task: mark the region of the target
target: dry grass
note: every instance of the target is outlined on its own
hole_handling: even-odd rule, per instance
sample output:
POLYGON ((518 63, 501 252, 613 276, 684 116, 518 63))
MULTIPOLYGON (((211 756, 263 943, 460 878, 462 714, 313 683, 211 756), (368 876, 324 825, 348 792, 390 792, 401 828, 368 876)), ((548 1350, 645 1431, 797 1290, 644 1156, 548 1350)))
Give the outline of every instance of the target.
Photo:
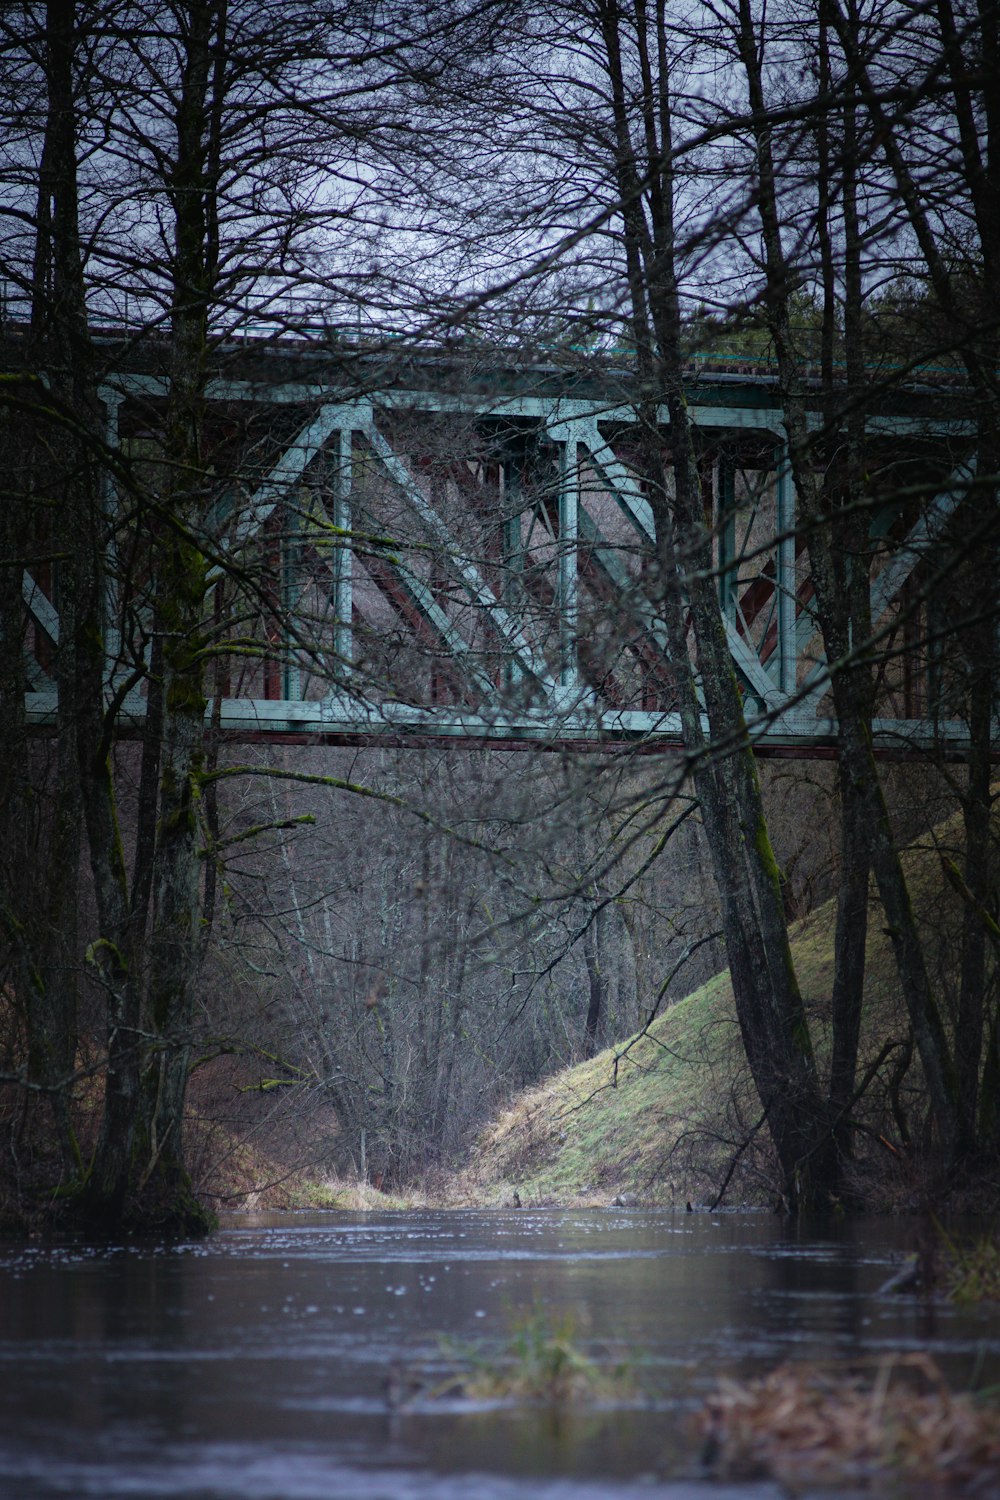
MULTIPOLYGON (((732 1154, 750 1133, 759 1111, 740 1047, 730 978, 725 971, 664 1013, 641 1039, 617 1045, 523 1093, 480 1135, 470 1165, 434 1196, 450 1203, 510 1204, 516 1191, 523 1206, 609 1204, 619 1195, 666 1205, 712 1202, 732 1154)), ((907 1155, 890 1110, 888 1078, 908 1030, 882 907, 873 895, 866 951, 865 1011, 859 1077, 889 1043, 893 1047, 873 1083, 861 1113, 873 1132, 863 1143, 856 1182, 861 1195, 875 1195, 883 1208, 912 1209, 923 1191, 913 1159, 907 1155)), ((954 960, 946 939, 958 929, 959 899, 942 878, 941 855, 960 852, 959 824, 953 819, 904 855, 908 882, 939 990, 947 983, 954 960)), ((792 950, 821 1068, 828 1051, 834 959, 835 906, 831 901, 793 927, 792 950)), ((742 1154, 726 1202, 754 1204, 773 1201, 770 1153, 762 1132, 742 1154)), ((922 1125, 925 1101, 919 1063, 913 1060, 899 1094, 915 1135, 922 1125)))
POLYGON ((748 1382, 720 1380, 717 1391, 707 1401, 697 1421, 708 1464, 718 1473, 730 1476, 771 1476, 790 1486, 812 1483, 872 1486, 880 1493, 891 1476, 903 1486, 935 1486, 939 1493, 996 1494, 1000 1479, 1000 1409, 995 1403, 949 1392, 934 1362, 921 1354, 881 1363, 872 1378, 834 1368, 786 1364, 768 1375, 748 1382))
MULTIPOLYGON (((733 1151, 751 1130, 758 1109, 741 1050, 729 973, 724 971, 657 1019, 645 1037, 613 1047, 525 1092, 481 1134, 470 1166, 448 1184, 448 1200, 484 1204, 509 1203, 515 1190, 524 1204, 605 1204, 620 1195, 675 1206, 712 1200, 733 1151)), ((821 1049, 828 1025, 833 966, 833 907, 826 905, 797 925, 792 942, 803 993, 821 1049)), ((876 915, 869 944, 869 1056, 882 1044, 887 1016, 895 1020, 895 988, 890 974, 891 954, 876 915)), ((770 1190, 770 1156, 762 1135, 745 1154, 728 1201, 765 1202, 770 1190)))
POLYGON ((317 1180, 304 1175, 293 1187, 286 1206, 295 1209, 330 1209, 366 1212, 409 1210, 425 1206, 425 1200, 419 1192, 408 1192, 404 1195, 390 1193, 377 1188, 369 1182, 356 1179, 347 1180, 328 1178, 317 1180))
POLYGON ((627 1053, 621 1045, 558 1074, 520 1096, 479 1138, 470 1168, 448 1186, 451 1200, 489 1204, 507 1201, 516 1189, 523 1203, 608 1203, 619 1193, 678 1203, 705 1190, 724 1151, 711 1137, 711 1121, 703 1103, 728 1084, 739 1067, 726 976, 718 977, 655 1024, 650 1035, 633 1041, 627 1053))
POLYGON ((314 1164, 291 1165, 279 1161, 251 1141, 232 1131, 222 1131, 218 1126, 198 1134, 196 1124, 194 1160, 198 1170, 194 1177, 196 1191, 217 1211, 230 1211, 335 1209, 353 1211, 376 1211, 420 1207, 424 1201, 417 1192, 399 1196, 384 1193, 369 1182, 353 1178, 337 1178, 318 1172, 314 1164))

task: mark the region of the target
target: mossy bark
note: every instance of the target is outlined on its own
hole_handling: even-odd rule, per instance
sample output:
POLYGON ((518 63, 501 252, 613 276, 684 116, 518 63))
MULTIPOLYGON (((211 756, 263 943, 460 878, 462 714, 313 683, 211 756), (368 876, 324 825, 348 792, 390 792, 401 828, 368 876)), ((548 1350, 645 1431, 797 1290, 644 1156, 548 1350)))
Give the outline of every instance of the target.
POLYGON ((87 325, 78 216, 74 60, 77 38, 74 6, 67 0, 50 0, 45 9, 42 60, 45 88, 45 122, 39 176, 28 365, 45 373, 44 407, 51 404, 70 420, 50 424, 41 411, 25 422, 24 462, 2 502, 19 537, 8 532, 3 553, 11 565, 4 650, 12 676, 20 677, 28 617, 17 619, 22 567, 33 567, 32 551, 49 555, 60 617, 58 646, 53 642, 51 673, 58 691, 58 733, 47 785, 24 800, 30 755, 23 734, 23 716, 9 701, 11 747, 23 762, 11 785, 24 823, 10 830, 10 910, 20 907, 21 953, 32 958, 18 985, 26 1001, 27 1080, 32 1099, 46 1102, 44 1131, 54 1132, 63 1176, 76 1176, 80 1166, 70 1109, 77 1034, 79 869, 82 840, 81 794, 75 735, 79 703, 77 657, 91 580, 85 539, 93 525, 98 483, 92 443, 99 422, 87 325))
POLYGON ((190 5, 182 83, 175 116, 176 148, 170 191, 174 220, 171 376, 166 419, 167 521, 156 545, 158 655, 161 663, 158 811, 150 941, 149 1018, 155 1041, 143 1082, 143 1165, 139 1195, 157 1206, 157 1216, 186 1228, 208 1227, 208 1218, 197 1205, 184 1159, 184 1111, 192 1049, 196 978, 203 949, 201 915, 201 780, 204 763, 206 695, 205 668, 207 561, 199 541, 208 504, 202 452, 209 306, 214 284, 218 241, 214 210, 218 162, 213 160, 213 84, 224 53, 224 5, 202 3, 190 5))
POLYGON ((634 140, 623 58, 621 11, 611 4, 599 7, 615 122, 617 185, 624 223, 624 244, 639 381, 650 395, 640 412, 644 477, 655 520, 659 608, 665 625, 683 729, 721 900, 725 940, 742 1038, 780 1164, 783 1197, 789 1208, 805 1208, 824 1201, 836 1187, 825 1105, 821 1097, 805 1012, 790 949, 780 879, 769 837, 754 760, 720 610, 695 442, 684 396, 680 306, 676 268, 669 65, 662 28, 642 25, 629 35, 637 50, 642 88, 641 147, 634 140), (657 409, 668 408, 669 430, 660 432, 657 409), (709 732, 702 728, 703 706, 709 732))
MULTIPOLYGON (((997 277, 1000 272, 1000 43, 995 12, 980 8, 981 29, 969 33, 949 0, 941 0, 933 14, 941 66, 948 82, 947 107, 960 144, 961 183, 968 209, 965 259, 959 259, 950 236, 939 234, 935 197, 912 170, 898 121, 871 78, 865 33, 854 12, 831 0, 828 13, 846 62, 858 84, 874 134, 926 271, 928 282, 966 372, 974 404, 978 444, 977 478, 964 519, 986 553, 987 591, 973 603, 970 638, 974 640, 976 615, 983 613, 995 631, 995 583, 998 524, 996 475, 1000 458, 1000 416, 996 376, 999 344, 995 311, 997 277), (982 67, 973 65, 973 48, 981 48, 982 67)), ((882 847, 875 868, 892 935, 900 976, 948 1165, 976 1153, 973 1073, 978 1071, 982 1041, 980 1005, 984 949, 968 912, 965 919, 958 1029, 953 1048, 927 977, 898 860, 882 847)), ((981 659, 973 667, 969 709, 978 744, 973 747, 965 812, 972 862, 967 872, 978 885, 981 865, 975 819, 989 819, 989 796, 980 761, 990 733, 982 680, 974 682, 983 666, 981 659)), ((954 632, 962 633, 962 608, 954 632)), ((987 656, 994 658, 995 642, 991 639, 987 656)))
MULTIPOLYGON (((832 391, 828 392, 827 426, 833 440, 846 422, 848 459, 844 476, 828 464, 826 482, 817 477, 805 390, 791 332, 789 300, 794 281, 781 241, 775 168, 762 83, 760 56, 749 1, 740 0, 738 42, 753 111, 760 213, 766 272, 765 310, 775 346, 790 460, 801 514, 808 528, 810 569, 838 724, 841 798, 841 865, 833 1004, 834 1027, 830 1100, 844 1151, 844 1116, 853 1095, 863 989, 868 870, 873 869, 885 911, 902 987, 946 1157, 954 1156, 959 1136, 957 1081, 951 1048, 927 969, 874 755, 871 730, 874 701, 873 665, 862 650, 871 635, 865 540, 859 530, 861 478, 863 474, 864 428, 859 401, 865 377, 862 359, 857 225, 852 218, 853 182, 849 174, 844 186, 844 230, 848 248, 846 320, 848 387, 839 393, 851 410, 852 383, 857 412, 844 418, 832 405, 832 391)), ((845 18, 836 16, 842 42, 848 42, 845 18)), ((851 105, 845 105, 845 131, 852 134, 851 105)))
POLYGON ((202 951, 200 793, 205 734, 205 624, 207 561, 199 542, 207 506, 202 451, 208 310, 217 260, 214 190, 218 170, 208 143, 216 137, 209 85, 222 65, 225 6, 198 0, 185 7, 183 76, 174 114, 175 146, 168 190, 174 218, 172 345, 166 413, 158 473, 163 487, 147 509, 150 572, 155 580, 151 685, 142 766, 139 826, 131 891, 115 820, 114 790, 108 761, 91 760, 88 780, 92 847, 104 853, 94 870, 103 930, 120 938, 94 950, 108 989, 109 1035, 103 1126, 94 1162, 78 1208, 88 1225, 109 1232, 146 1230, 189 1234, 209 1231, 215 1221, 198 1201, 184 1160, 184 1115, 192 1044, 197 972, 202 951))

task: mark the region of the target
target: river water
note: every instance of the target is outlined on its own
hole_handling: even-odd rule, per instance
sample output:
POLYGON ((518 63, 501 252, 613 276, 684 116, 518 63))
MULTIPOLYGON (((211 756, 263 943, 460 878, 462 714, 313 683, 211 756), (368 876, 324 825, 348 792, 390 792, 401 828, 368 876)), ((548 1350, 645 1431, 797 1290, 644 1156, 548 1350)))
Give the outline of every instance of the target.
POLYGON ((776 1485, 712 1483, 701 1474, 689 1417, 719 1372, 759 1373, 784 1360, 931 1350, 955 1386, 965 1387, 1000 1375, 1000 1330, 995 1309, 931 1306, 916 1297, 879 1293, 915 1237, 906 1222, 864 1220, 811 1234, 769 1216, 625 1210, 233 1215, 207 1243, 94 1247, 0 1241, 0 1495, 5 1500, 95 1496, 203 1500, 608 1500, 643 1496, 666 1500, 776 1500, 776 1485), (573 1322, 577 1343, 610 1360, 626 1353, 649 1400, 571 1414, 434 1396, 454 1362, 456 1343, 488 1360, 498 1356, 523 1318, 573 1322))

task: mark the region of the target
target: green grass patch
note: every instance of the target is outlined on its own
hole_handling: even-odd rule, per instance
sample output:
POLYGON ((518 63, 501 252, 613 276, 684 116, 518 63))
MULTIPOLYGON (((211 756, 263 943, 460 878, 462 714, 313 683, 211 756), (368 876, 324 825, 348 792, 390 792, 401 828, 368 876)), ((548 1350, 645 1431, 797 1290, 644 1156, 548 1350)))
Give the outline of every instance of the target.
POLYGON ((466 1346, 443 1345, 445 1358, 458 1361, 459 1369, 437 1388, 440 1394, 478 1400, 511 1402, 562 1407, 630 1400, 635 1396, 634 1362, 617 1355, 597 1357, 584 1347, 571 1313, 553 1321, 543 1309, 535 1309, 515 1322, 508 1342, 498 1356, 490 1357, 466 1346))
POLYGON ((994 1231, 964 1243, 947 1236, 943 1236, 945 1264, 943 1279, 948 1296, 953 1302, 972 1303, 986 1301, 1000 1301, 1000 1241, 994 1231))
MULTIPOLYGON (((773 1202, 773 1173, 765 1130, 753 1131, 761 1112, 743 1055, 728 972, 723 972, 665 1011, 641 1037, 628 1039, 522 1093, 480 1136, 468 1167, 448 1184, 445 1201, 497 1206, 519 1199, 522 1206, 608 1204, 619 1196, 673 1206, 712 1203, 735 1152, 740 1164, 728 1190, 728 1204, 773 1202)), ((927 1112, 919 1060, 911 1057, 903 1082, 891 1078, 898 1060, 905 1057, 909 1027, 884 914, 873 887, 867 936, 864 1008, 858 1077, 882 1058, 857 1117, 868 1130, 859 1140, 857 1188, 887 1206, 912 1207, 912 1161, 898 1127, 904 1114, 915 1139, 927 1112)), ((943 876, 942 859, 961 854, 961 822, 955 817, 904 853, 904 867, 933 982, 946 1015, 956 973, 955 941, 961 925, 961 900, 943 876)), ((809 1022, 812 1043, 822 1076, 829 1062, 836 909, 832 900, 815 910, 791 929, 791 950, 809 1022)))

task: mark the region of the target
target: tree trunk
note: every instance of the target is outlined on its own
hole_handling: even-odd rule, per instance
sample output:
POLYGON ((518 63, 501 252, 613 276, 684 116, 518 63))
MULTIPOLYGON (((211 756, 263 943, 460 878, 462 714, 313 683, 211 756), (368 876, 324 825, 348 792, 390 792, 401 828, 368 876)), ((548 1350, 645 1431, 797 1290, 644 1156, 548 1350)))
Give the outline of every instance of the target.
MULTIPOLYGON (((804 387, 792 342, 789 315, 791 276, 781 243, 775 170, 761 76, 760 57, 748 0, 740 0, 738 45, 749 88, 759 182, 758 199, 765 253, 767 316, 775 345, 790 457, 799 504, 810 534, 810 568, 838 723, 844 828, 841 859, 859 861, 863 870, 871 859, 886 913, 901 982, 946 1156, 954 1152, 957 1133, 955 1078, 950 1046, 931 986, 899 856, 893 837, 872 747, 871 720, 873 706, 870 670, 855 648, 871 634, 867 613, 867 577, 855 590, 838 577, 835 560, 847 537, 842 526, 830 531, 826 502, 812 468, 812 452, 804 387)), ((839 1007, 831 1089, 834 1108, 841 1113, 851 1097, 860 1017, 863 952, 860 873, 847 866, 838 906, 836 999, 839 1007)), ((851 474, 859 472, 859 433, 852 429, 851 474)), ((851 372, 858 378, 859 350, 857 337, 851 342, 851 372)), ((857 232, 848 218, 847 232, 856 256, 857 232)), ((857 317, 857 285, 848 299, 851 315, 857 317)), ((834 4, 831 12, 839 29, 847 26, 834 4)))
POLYGON ((194 1198, 184 1159, 184 1111, 192 1047, 196 978, 201 955, 201 778, 204 764, 208 566, 198 540, 208 505, 202 457, 209 305, 217 266, 216 193, 218 168, 211 146, 218 99, 212 88, 224 59, 225 0, 193 0, 187 8, 182 84, 175 117, 176 151, 169 187, 174 225, 171 371, 165 430, 166 489, 164 522, 157 536, 154 555, 157 578, 156 630, 162 655, 162 686, 159 799, 150 948, 149 1011, 157 1046, 145 1082, 145 1160, 140 1186, 150 1215, 166 1225, 184 1230, 206 1228, 211 1218, 194 1198))
POLYGON ((636 30, 642 80, 644 157, 640 161, 632 140, 622 59, 619 8, 610 2, 599 7, 615 116, 616 164, 640 380, 657 395, 641 412, 644 473, 655 522, 660 607, 677 682, 683 730, 721 899, 726 946, 742 1038, 780 1164, 783 1199, 791 1210, 822 1204, 836 1188, 836 1167, 803 1004, 790 951, 780 878, 765 819, 758 780, 720 610, 692 431, 684 396, 680 309, 676 276, 670 95, 662 15, 658 15, 655 59, 651 56, 644 20, 636 30), (657 413, 661 400, 669 413, 669 483, 657 413), (698 674, 696 681, 688 645, 689 616, 698 674), (708 742, 701 726, 702 697, 708 725, 708 742))

